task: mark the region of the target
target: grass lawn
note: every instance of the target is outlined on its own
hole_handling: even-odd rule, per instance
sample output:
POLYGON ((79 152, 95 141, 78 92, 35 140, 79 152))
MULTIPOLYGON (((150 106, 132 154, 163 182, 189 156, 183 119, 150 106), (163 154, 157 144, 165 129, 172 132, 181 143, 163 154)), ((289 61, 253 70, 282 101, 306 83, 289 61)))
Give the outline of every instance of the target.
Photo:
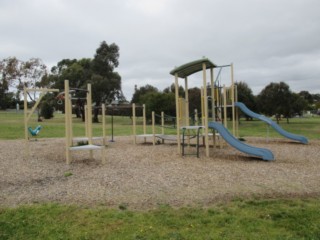
MULTIPOLYGON (((280 123, 280 126, 287 131, 304 136, 310 139, 320 139, 320 117, 311 117, 307 118, 291 118, 289 125, 284 118, 280 123)), ((24 132, 23 113, 7 112, 0 111, 0 139, 20 139, 24 138, 24 132)), ((55 113, 54 118, 49 120, 45 120, 40 123, 36 121, 38 116, 34 115, 30 120, 28 125, 34 128, 39 124, 43 126, 38 138, 65 137, 65 130, 64 115, 55 113)), ((250 136, 276 138, 283 138, 280 134, 263 122, 258 120, 248 121, 241 119, 239 126, 239 136, 244 138, 250 136)), ((132 119, 129 117, 115 116, 113 120, 113 130, 114 136, 121 135, 132 135, 132 119)), ((74 118, 73 119, 73 130, 74 136, 85 136, 85 131, 84 124, 81 119, 74 118)), ((102 136, 102 125, 100 120, 100 123, 93 123, 93 132, 94 136, 102 136)), ((107 135, 111 136, 111 116, 106 116, 106 127, 107 135)), ((141 134, 143 132, 142 123, 142 118, 137 118, 137 134, 141 134)), ((175 134, 175 130, 170 128, 165 129, 166 134, 175 134)), ((161 133, 161 128, 159 125, 156 129, 157 133, 161 133)), ((148 133, 152 133, 151 126, 148 126, 147 131, 148 133)), ((230 122, 228 126, 232 126, 230 122)))
MULTIPOLYGON (((300 118, 291 118, 288 125, 286 119, 282 119, 279 124, 283 129, 287 131, 295 134, 302 135, 310 139, 320 139, 320 117, 316 117, 300 118)), ((241 119, 239 126, 239 134, 241 137, 250 136, 264 137, 277 138, 284 138, 271 127, 263 122, 258 120, 248 121, 241 119)))
MULTIPOLYGON (((146 211, 136 211, 128 210, 126 205, 120 204, 118 209, 111 209, 104 206, 97 206, 87 207, 71 205, 71 206, 55 204, 39 204, 25 205, 12 208, 0 207, 0 239, 320 239, 320 199, 316 198, 303 199, 245 200, 236 200, 222 204, 217 204, 207 208, 183 208, 175 209, 166 205, 159 205, 157 209, 146 211)), ((0 139, 24 139, 23 113, 0 112, 0 139)), ((290 125, 284 119, 280 124, 284 129, 290 132, 303 135, 310 139, 320 139, 320 117, 312 118, 298 118, 290 119, 290 125)), ((270 127, 270 129, 261 121, 249 121, 241 120, 240 127, 240 136, 245 138, 251 136, 277 138, 282 137, 270 127)), ((56 137, 64 137, 64 114, 55 114, 55 118, 41 122, 43 126, 39 137, 47 138, 56 137)), ((128 117, 114 117, 114 136, 132 134, 132 120, 128 117)), ((74 118, 73 130, 75 136, 84 136, 84 125, 81 120, 74 118)), ((93 124, 94 135, 98 136, 102 134, 101 123, 93 124)), ((111 117, 107 116, 107 133, 110 138, 111 130, 111 117)), ((30 126, 35 128, 38 124, 36 114, 30 121, 30 126)), ((138 127, 138 133, 142 133, 142 127, 138 127)), ((142 124, 142 119, 139 119, 138 124, 142 124)), ((151 134, 151 127, 147 129, 151 134)))
POLYGON ((310 199, 303 200, 277 200, 235 201, 205 209, 201 208, 186 208, 174 209, 168 206, 159 206, 157 210, 143 211, 128 211, 125 207, 120 205, 118 209, 109 209, 101 206, 86 208, 79 206, 69 206, 53 204, 43 205, 23 206, 16 208, 0 209, 0 239, 7 239, 320 239, 320 204, 318 200, 310 199))

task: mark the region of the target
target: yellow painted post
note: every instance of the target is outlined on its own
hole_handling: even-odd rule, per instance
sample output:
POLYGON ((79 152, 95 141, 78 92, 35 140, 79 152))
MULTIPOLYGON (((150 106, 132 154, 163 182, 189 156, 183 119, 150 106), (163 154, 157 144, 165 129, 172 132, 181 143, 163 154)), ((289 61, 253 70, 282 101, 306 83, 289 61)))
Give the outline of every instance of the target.
POLYGON ((133 103, 132 106, 132 112, 133 128, 133 143, 136 144, 136 114, 135 103, 133 103))
MULTIPOLYGON (((236 116, 235 120, 236 122, 235 127, 236 125, 236 137, 240 138, 239 137, 239 115, 238 108, 235 108, 235 112, 236 116)), ((235 102, 239 101, 238 100, 238 96, 237 85, 235 85, 235 102)))
POLYGON ((204 100, 204 112, 205 118, 204 118, 205 136, 205 145, 206 157, 209 157, 209 146, 208 129, 208 106, 207 97, 206 74, 206 64, 204 63, 202 64, 203 74, 203 86, 204 92, 203 90, 204 96, 203 94, 204 100))
POLYGON ((201 125, 204 126, 205 124, 204 120, 205 116, 204 111, 205 113, 204 108, 204 94, 203 87, 201 87, 201 125))
POLYGON ((179 109, 180 109, 179 113, 180 125, 185 126, 186 126, 185 111, 185 101, 184 99, 180 97, 179 100, 179 109))
POLYGON ((27 117, 28 113, 27 96, 27 92, 25 86, 24 88, 24 120, 25 136, 25 157, 28 158, 29 158, 30 154, 29 146, 28 127, 27 117))
POLYGON ((217 96, 217 105, 218 117, 220 120, 221 122, 222 120, 222 116, 221 101, 222 103, 221 99, 222 95, 221 90, 219 87, 219 85, 216 90, 217 96))
POLYGON ((72 147, 70 145, 70 137, 71 139, 70 132, 70 112, 69 101, 70 103, 69 96, 69 81, 67 80, 66 79, 64 83, 65 95, 65 129, 66 139, 65 143, 66 151, 66 163, 69 164, 70 164, 72 159, 71 158, 70 149, 68 148, 72 147))
POLYGON ((215 121, 216 117, 215 116, 215 96, 214 92, 215 94, 214 78, 214 70, 212 67, 210 70, 211 89, 211 98, 212 104, 211 102, 212 109, 211 107, 212 115, 212 121, 215 121))
POLYGON ((103 104, 101 105, 102 111, 102 128, 103 132, 102 130, 103 138, 103 146, 101 150, 101 154, 102 156, 101 158, 102 164, 105 164, 106 160, 105 152, 105 148, 107 144, 106 141, 106 132, 105 128, 106 126, 105 111, 106 107, 105 109, 105 104, 103 104))
POLYGON ((186 76, 185 81, 185 107, 184 105, 185 111, 185 116, 184 116, 186 120, 185 119, 185 123, 188 127, 190 125, 189 116, 189 102, 188 87, 188 80, 186 76))
MULTIPOLYGON (((215 106, 215 93, 214 76, 214 70, 212 67, 210 70, 210 75, 211 91, 211 113, 212 111, 211 116, 212 117, 211 119, 212 121, 216 121, 215 106)), ((213 145, 215 148, 215 131, 212 131, 212 137, 213 145)))
MULTIPOLYGON (((93 134, 92 133, 92 94, 91 83, 87 84, 87 98, 88 116, 88 144, 91 145, 93 144, 92 138, 93 134)), ((93 159, 93 152, 94 151, 90 150, 90 158, 93 159)))
POLYGON ((72 114, 72 100, 70 95, 69 102, 69 120, 70 124, 69 122, 70 129, 69 127, 70 135, 70 146, 74 145, 73 144, 73 129, 72 114))
POLYGON ((88 119, 87 123, 88 125, 88 142, 91 146, 92 142, 92 107, 91 90, 91 84, 88 84, 87 87, 87 107, 88 111, 87 109, 88 119))
POLYGON ((224 94, 223 98, 224 96, 223 100, 225 101, 223 101, 224 117, 224 125, 227 129, 227 90, 224 84, 223 86, 223 94, 224 92, 223 96, 224 94))
POLYGON ((178 79, 178 75, 176 72, 175 77, 175 92, 176 110, 176 118, 177 136, 177 142, 178 152, 181 156, 181 146, 180 129, 180 123, 179 114, 180 110, 179 101, 179 88, 178 79))
POLYGON ((235 118, 235 91, 234 78, 233 63, 231 63, 231 92, 232 111, 232 122, 233 134, 235 137, 236 133, 235 118))

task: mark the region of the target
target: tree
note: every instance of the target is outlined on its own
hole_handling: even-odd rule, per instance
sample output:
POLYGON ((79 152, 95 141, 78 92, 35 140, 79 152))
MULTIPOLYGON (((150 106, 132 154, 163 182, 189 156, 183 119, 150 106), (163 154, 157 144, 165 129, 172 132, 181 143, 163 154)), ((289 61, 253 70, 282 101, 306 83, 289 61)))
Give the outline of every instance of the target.
POLYGON ((314 102, 315 100, 312 94, 311 94, 307 91, 301 91, 297 94, 302 98, 303 98, 306 103, 306 104, 304 109, 306 110, 315 111, 315 106, 314 102))
MULTIPOLYGON (((57 63, 57 66, 51 67, 51 74, 48 76, 44 76, 42 79, 43 84, 55 88, 60 89, 64 89, 64 82, 66 79, 69 80, 69 84, 71 88, 86 89, 86 84, 91 77, 92 73, 91 64, 92 60, 88 58, 83 58, 78 60, 76 59, 64 59, 57 63)), ((82 91, 74 91, 72 97, 77 100, 75 103, 75 111, 77 118, 82 118, 84 122, 84 110, 85 100, 82 99, 86 97, 86 92, 82 91)), ((56 104, 55 102, 55 107, 57 108, 61 107, 56 104)))
POLYGON ((114 69, 119 66, 119 60, 118 60, 120 55, 119 52, 119 47, 114 43, 113 43, 109 45, 104 41, 103 41, 97 50, 92 63, 92 68, 95 73, 102 76, 112 78, 114 73, 114 69))
MULTIPOLYGON (((236 83, 235 83, 237 91, 238 101, 244 103, 247 107, 253 111, 256 111, 256 99, 252 91, 249 87, 247 83, 241 81, 236 83)), ((253 119, 246 115, 245 115, 247 120, 251 119, 253 119)))
POLYGON ((283 115, 287 118, 287 122, 289 122, 289 118, 292 112, 292 106, 293 108, 292 99, 292 93, 288 84, 281 82, 279 83, 271 83, 268 85, 260 92, 258 96, 258 100, 259 110, 263 113, 269 115, 275 115, 278 123, 279 123, 280 117, 282 115, 283 115))
MULTIPOLYGON (((110 102, 115 98, 118 97, 121 92, 121 76, 113 70, 119 65, 119 47, 114 43, 108 45, 104 40, 97 49, 93 59, 83 58, 79 60, 75 59, 64 59, 51 69, 51 74, 42 80, 47 84, 51 85, 55 88, 64 89, 64 79, 69 79, 70 88, 79 88, 86 89, 86 84, 91 83, 92 85, 92 99, 97 107, 94 110, 93 122, 98 122, 98 115, 99 111, 98 107, 101 103, 110 102)), ((73 98, 79 99, 85 97, 86 93, 83 91, 77 91, 73 93, 73 98)), ((84 104, 77 101, 76 113, 80 113, 79 109, 84 104)))
POLYGON ((300 91, 298 94, 306 101, 307 101, 308 104, 313 104, 314 102, 313 95, 311 94, 307 91, 300 91))
MULTIPOLYGON (((175 85, 173 82, 170 87, 165 88, 163 91, 164 93, 168 93, 172 92, 170 93, 175 93, 175 85)), ((184 88, 181 86, 179 86, 179 91, 178 89, 179 95, 180 96, 184 96, 185 92, 184 88)))
MULTIPOLYGON (((6 99, 5 95, 8 90, 10 86, 18 90, 16 96, 19 102, 19 96, 25 86, 27 88, 32 88, 41 87, 41 80, 47 73, 46 69, 46 65, 43 63, 41 59, 37 58, 32 58, 25 62, 18 59, 14 57, 10 57, 2 60, 0 64, 1 77, 0 92, 0 97, 4 100, 6 99)), ((28 93, 29 98, 35 103, 36 93, 35 91, 33 94, 28 93)))
POLYGON ((303 109, 304 111, 307 107, 308 109, 308 102, 304 97, 299 94, 295 93, 292 93, 292 100, 291 98, 292 106, 292 114, 296 115, 297 113, 300 116, 304 115, 303 114, 303 109))
POLYGON ((1 109, 5 109, 8 107, 9 103, 8 104, 9 98, 8 96, 9 92, 9 86, 13 87, 13 81, 21 76, 21 74, 19 71, 19 67, 18 67, 21 63, 21 61, 14 57, 8 57, 10 58, 3 59, 0 63, 0 74, 1 72, 0 81, 0 103, 1 109))
POLYGON ((196 108, 198 112, 198 114, 201 114, 201 90, 199 88, 195 87, 193 88, 188 89, 189 103, 189 112, 191 116, 192 116, 196 108))
POLYGON ((0 63, 0 74, 1 72, 0 79, 0 108, 4 110, 7 106, 6 95, 9 89, 9 85, 8 81, 6 77, 5 68, 5 63, 6 62, 2 61, 0 63))
POLYGON ((54 109, 53 108, 48 102, 44 102, 41 109, 41 116, 45 117, 43 118, 46 119, 51 119, 53 116, 54 109))
POLYGON ((160 91, 157 88, 151 85, 147 84, 148 85, 143 86, 138 89, 136 85, 135 87, 135 91, 132 98, 131 103, 143 104, 145 103, 143 97, 145 95, 148 93, 157 93, 160 91))
POLYGON ((147 92, 147 93, 141 96, 141 101, 146 104, 146 113, 147 119, 151 119, 151 112, 154 111, 158 114, 159 114, 163 111, 166 115, 175 116, 175 108, 176 110, 175 101, 175 96, 173 93, 153 92, 147 92))
MULTIPOLYGON (((113 70, 119 65, 119 47, 114 43, 108 45, 104 40, 97 49, 93 60, 92 61, 92 70, 93 74, 90 79, 92 83, 93 96, 93 100, 98 107, 102 102, 108 101, 114 99, 116 92, 121 90, 121 76, 113 70)), ((93 121, 98 123, 98 114, 99 112, 97 108, 95 108, 93 121)))

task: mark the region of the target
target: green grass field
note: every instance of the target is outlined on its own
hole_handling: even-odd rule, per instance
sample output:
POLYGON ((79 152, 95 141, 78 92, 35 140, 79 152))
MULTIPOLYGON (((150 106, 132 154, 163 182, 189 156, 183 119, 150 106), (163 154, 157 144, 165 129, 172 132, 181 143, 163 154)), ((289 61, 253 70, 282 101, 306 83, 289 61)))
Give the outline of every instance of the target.
POLYGON ((24 206, 16 208, 0 209, 0 239, 7 239, 320 239, 320 205, 318 200, 310 199, 302 200, 277 200, 235 201, 205 209, 201 208, 186 208, 174 209, 168 206, 159 206, 157 210, 143 211, 129 211, 125 209, 108 209, 104 207, 94 207, 86 208, 79 206, 64 206, 55 204, 24 206))
MULTIPOLYGON (((291 118, 289 125, 284 118, 280 123, 280 126, 287 131, 305 136, 310 139, 320 139, 320 117, 311 117, 307 118, 291 118)), ((0 139, 20 139, 24 138, 24 130, 23 113, 7 112, 0 111, 0 139)), ((49 120, 45 120, 41 123, 36 122, 38 116, 34 115, 29 122, 29 126, 35 128, 39 123, 43 126, 38 138, 48 138, 65 137, 65 130, 64 115, 56 113, 54 118, 49 120)), ((266 124, 258 120, 248 121, 241 119, 239 126, 239 137, 246 137, 250 136, 259 137, 281 138, 282 136, 266 124)), ((115 136, 128 135, 132 135, 132 119, 129 117, 122 117, 114 116, 114 126, 113 130, 115 136)), ((73 130, 74 136, 85 136, 85 131, 84 124, 81 119, 74 118, 73 119, 73 130)), ((93 123, 93 132, 94 136, 102 136, 102 125, 100 120, 100 123, 93 123)), ((111 136, 111 116, 106 116, 106 127, 107 135, 111 136)), ((142 118, 137 118, 137 134, 141 134, 143 130, 142 127, 142 118)), ((175 130, 167 127, 164 131, 169 134, 175 134, 175 130)), ((161 127, 157 125, 156 130, 159 134, 161 131, 161 127)), ((152 133, 150 124, 147 129, 147 133, 152 133)))
MULTIPOLYGON (((126 205, 120 204, 117 210, 101 206, 84 207, 82 206, 53 204, 38 204, 26 205, 10 208, 0 206, 0 239, 320 239, 320 199, 314 198, 301 198, 265 200, 261 199, 251 200, 240 199, 207 207, 191 208, 180 208, 176 209, 166 205, 159 205, 155 210, 141 211, 128 210, 126 205)), ((24 139, 23 114, 12 112, 0 112, 0 139, 24 139)), ((290 125, 284 119, 280 124, 285 130, 306 136, 310 139, 319 139, 320 133, 320 117, 298 118, 290 119, 290 125)), ((245 138, 250 136, 267 137, 268 130, 270 138, 277 138, 281 137, 276 131, 267 128, 266 124, 259 121, 247 121, 241 120, 240 129, 240 136, 245 138)), ((43 128, 39 137, 47 138, 54 137, 64 137, 64 115, 55 113, 55 118, 41 122, 43 128)), ((130 117, 114 117, 114 135, 128 135, 132 133, 132 123, 130 117)), ((74 136, 84 136, 84 124, 78 119, 74 119, 74 136)), ((102 135, 101 123, 93 125, 95 135, 102 135)), ((110 138, 111 131, 110 126, 111 119, 107 116, 107 132, 110 138)), ((38 126, 35 115, 29 125, 33 127, 38 126)), ((140 134, 143 128, 139 127, 140 134)))

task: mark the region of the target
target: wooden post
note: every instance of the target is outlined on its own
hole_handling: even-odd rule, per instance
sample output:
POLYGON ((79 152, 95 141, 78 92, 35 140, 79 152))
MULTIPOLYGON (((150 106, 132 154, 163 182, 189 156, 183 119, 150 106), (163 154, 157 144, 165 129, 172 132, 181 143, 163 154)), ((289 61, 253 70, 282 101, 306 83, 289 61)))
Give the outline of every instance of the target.
POLYGON ((233 134, 235 137, 236 133, 236 129, 235 122, 236 121, 235 116, 235 91, 234 78, 233 63, 231 63, 231 93, 232 110, 232 124, 233 134))
MULTIPOLYGON (((235 122, 236 130, 236 137, 240 138, 239 137, 239 115, 238 108, 235 108, 235 113, 236 115, 235 120, 236 124, 235 122)), ((238 96, 237 85, 235 85, 235 102, 239 101, 238 100, 238 96)))
POLYGON ((212 116, 212 121, 215 121, 216 117, 215 116, 215 98, 214 91, 215 93, 214 78, 214 70, 212 67, 210 70, 211 89, 211 97, 212 105, 211 103, 212 108, 211 106, 212 116))
POLYGON ((204 126, 205 124, 204 120, 205 116, 204 105, 204 94, 203 87, 201 87, 201 125, 204 126))
POLYGON ((29 144, 28 133, 28 123, 27 119, 28 113, 27 96, 27 92, 25 86, 24 89, 24 121, 25 137, 25 157, 28 158, 29 158, 30 154, 29 144))
POLYGON ((224 84, 223 86, 223 96, 224 94, 223 98, 224 102, 223 100, 224 117, 224 125, 227 129, 227 90, 224 84))
POLYGON ((202 64, 203 74, 203 87, 204 107, 204 118, 205 136, 205 145, 206 157, 209 157, 209 146, 208 129, 208 110, 207 93, 206 76, 206 64, 204 63, 202 64))
POLYGON ((178 79, 178 75, 176 72, 175 77, 175 92, 176 110, 176 118, 177 124, 176 122, 177 132, 177 140, 178 154, 182 155, 181 154, 181 146, 180 129, 180 123, 179 114, 180 110, 179 101, 179 88, 178 79))
POLYGON ((64 83, 65 95, 65 128, 66 140, 65 144, 66 150, 66 163, 69 164, 70 164, 72 159, 71 158, 70 150, 69 148, 71 147, 70 142, 71 142, 70 129, 71 128, 70 123, 70 109, 69 104, 70 106, 69 86, 69 81, 67 80, 66 79, 64 83))
MULTIPOLYGON (((93 144, 92 135, 93 137, 92 130, 92 94, 91 83, 87 84, 87 97, 88 115, 88 144, 91 145, 93 144)), ((93 159, 93 150, 89 150, 90 152, 90 158, 93 159)))
POLYGON ((186 120, 185 123, 188 127, 190 125, 189 116, 189 102, 188 87, 188 80, 186 76, 185 81, 185 116, 184 116, 186 120))

